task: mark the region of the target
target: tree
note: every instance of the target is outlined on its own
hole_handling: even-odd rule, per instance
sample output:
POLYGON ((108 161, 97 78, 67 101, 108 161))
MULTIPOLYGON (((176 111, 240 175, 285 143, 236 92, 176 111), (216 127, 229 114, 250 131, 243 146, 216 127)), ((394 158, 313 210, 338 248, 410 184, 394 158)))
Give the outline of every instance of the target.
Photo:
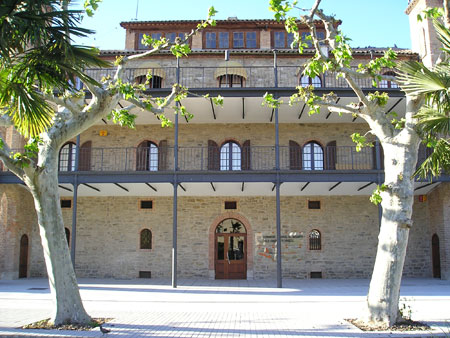
MULTIPOLYGON (((58 154, 62 145, 102 119, 109 118, 118 124, 133 127, 135 116, 129 110, 136 108, 158 115, 164 125, 170 125, 170 120, 163 115, 164 110, 174 102, 178 103, 172 108, 181 114, 190 116, 179 102, 187 94, 186 89, 175 83, 171 92, 166 98, 154 98, 145 94, 145 86, 126 82, 123 76, 129 61, 145 57, 164 49, 169 49, 178 58, 190 52, 188 39, 206 26, 214 23, 212 17, 215 13, 214 8, 210 8, 207 20, 199 24, 183 40, 179 39, 172 43, 166 39, 156 40, 144 35, 145 43, 152 47, 147 52, 117 59, 115 76, 98 84, 83 73, 84 68, 93 64, 104 65, 90 49, 76 48, 70 44, 69 34, 85 34, 89 31, 78 27, 77 12, 69 11, 60 8, 57 1, 47 0, 40 1, 34 0, 20 1, 8 0, 1 5, 2 19, 13 15, 16 25, 9 28, 3 19, 1 41, 8 59, 2 60, 1 105, 2 109, 1 126, 14 127, 25 136, 30 136, 24 152, 11 155, 10 147, 0 139, 0 157, 6 167, 24 182, 34 200, 52 297, 55 305, 51 320, 56 325, 64 323, 87 323, 91 320, 83 307, 65 236, 58 186, 58 154), (76 91, 69 83, 78 76, 88 91, 76 91), (130 105, 121 109, 116 108, 120 100, 128 101, 130 105), (30 29, 30 23, 37 22, 36 30, 30 29), (40 60, 43 56, 50 58, 51 62, 40 60), (80 52, 87 57, 80 60, 80 52), (89 104, 84 104, 89 93, 89 104), (30 100, 22 105, 22 99, 30 100), (8 40, 8 31, 12 34, 8 40)), ((96 5, 97 0, 88 0, 88 5, 96 5)))
MULTIPOLYGON (((383 184, 379 186, 370 199, 374 202, 380 203, 383 209, 376 258, 367 299, 367 316, 363 319, 370 324, 391 326, 401 318, 398 306, 401 280, 409 233, 412 223, 411 219, 414 195, 414 176, 420 139, 417 129, 418 121, 415 116, 422 104, 422 96, 406 93, 406 115, 400 119, 388 113, 386 107, 389 96, 385 93, 373 92, 366 95, 358 83, 358 79, 371 78, 374 82, 384 80, 397 82, 397 77, 380 75, 382 68, 394 68, 396 55, 392 50, 386 51, 384 56, 359 65, 357 70, 351 68, 352 51, 345 36, 338 29, 339 22, 333 17, 326 15, 319 7, 321 0, 316 0, 312 8, 299 18, 299 22, 308 26, 310 31, 309 39, 315 50, 315 54, 304 67, 304 74, 313 78, 327 71, 333 71, 343 78, 355 94, 355 102, 347 105, 339 104, 335 95, 331 93, 318 97, 314 92, 312 87, 298 88, 298 92, 290 100, 291 104, 301 100, 307 103, 311 109, 310 114, 319 113, 321 107, 340 114, 351 114, 366 121, 370 129, 370 133, 377 137, 384 151, 385 180, 383 184), (316 32, 316 19, 323 23, 326 30, 326 38, 320 41, 316 32), (329 55, 320 47, 325 43, 329 51, 329 55)), ((278 20, 284 19, 287 32, 294 33, 294 42, 301 53, 307 45, 305 40, 301 39, 296 19, 288 15, 289 11, 296 6, 297 1, 277 0, 270 0, 270 7, 278 20)), ((353 134, 352 137, 358 146, 369 145, 365 135, 353 134)), ((280 104, 280 102, 266 95, 268 104, 280 104)))
MULTIPOLYGON (((425 145, 433 150, 429 156, 422 164, 416 173, 422 178, 439 176, 443 170, 445 172, 450 172, 450 97, 449 95, 450 83, 450 4, 448 1, 444 1, 444 19, 442 24, 438 19, 443 13, 437 8, 428 9, 424 13, 425 17, 432 18, 435 29, 438 35, 438 39, 442 44, 442 54, 436 65, 431 69, 419 62, 415 61, 406 62, 400 66, 402 73, 400 79, 402 89, 410 95, 422 95, 425 99, 425 103, 416 116, 418 123, 418 130, 422 137, 425 145)), ((422 20, 421 16, 417 19, 422 20)))

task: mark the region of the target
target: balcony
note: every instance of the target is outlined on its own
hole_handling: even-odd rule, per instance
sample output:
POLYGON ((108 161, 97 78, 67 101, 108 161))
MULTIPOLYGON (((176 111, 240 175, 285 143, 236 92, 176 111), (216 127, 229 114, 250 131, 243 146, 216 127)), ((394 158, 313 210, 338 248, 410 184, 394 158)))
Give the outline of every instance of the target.
MULTIPOLYGON (((274 146, 253 146, 249 147, 243 147, 237 151, 225 152, 206 147, 178 147, 178 172, 240 172, 247 171, 272 172, 276 170, 276 154, 274 146)), ((104 172, 163 172, 174 171, 174 147, 165 147, 156 150, 148 148, 96 148, 80 149, 79 171, 104 172)), ((280 170, 320 172, 324 170, 350 171, 364 171, 376 169, 375 148, 364 148, 359 152, 352 146, 324 147, 323 151, 313 154, 304 152, 300 149, 287 146, 280 146, 280 170)), ((70 154, 62 151, 60 155, 60 171, 75 171, 75 158, 74 153, 70 154)))
MULTIPOLYGON (((246 87, 247 88, 270 88, 275 87, 275 74, 273 66, 248 66, 239 68, 237 73, 236 67, 227 68, 218 66, 220 67, 180 67, 180 84, 190 89, 204 89, 209 88, 214 89, 231 87, 236 88, 246 87), (223 79, 227 79, 229 75, 237 74, 243 77, 242 83, 230 83, 218 81, 218 70, 220 70, 220 75, 223 79)), ((343 78, 336 78, 336 73, 332 72, 325 73, 322 78, 308 79, 310 78, 300 76, 301 71, 301 67, 297 66, 277 66, 277 87, 284 88, 294 88, 300 85, 306 86, 310 84, 319 89, 349 89, 349 87, 343 78)), ((129 68, 125 70, 124 75, 125 80, 129 82, 134 82, 148 72, 154 76, 161 78, 153 88, 171 88, 176 81, 177 67, 161 67, 159 68, 129 68)), ((372 90, 377 89, 388 90, 392 89, 397 90, 397 86, 389 81, 380 81, 376 87, 373 87, 371 79, 358 79, 357 82, 363 89, 372 90)), ((115 69, 96 69, 92 68, 86 70, 86 74, 99 81, 105 77, 113 77, 115 73, 115 69)), ((388 73, 393 74, 391 69, 385 69, 380 73, 384 74, 388 73)))

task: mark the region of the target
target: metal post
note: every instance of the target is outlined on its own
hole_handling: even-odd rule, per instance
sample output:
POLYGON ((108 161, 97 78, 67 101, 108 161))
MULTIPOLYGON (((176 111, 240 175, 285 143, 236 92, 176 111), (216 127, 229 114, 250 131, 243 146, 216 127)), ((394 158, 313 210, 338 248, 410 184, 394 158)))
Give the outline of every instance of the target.
POLYGON ((76 235, 77 215, 78 181, 78 174, 80 154, 80 135, 77 135, 76 140, 75 166, 75 170, 73 187, 72 216, 72 222, 71 241, 70 248, 72 264, 75 271, 75 265, 76 243, 76 235))
POLYGON ((72 215, 72 229, 71 244, 70 248, 72 264, 75 271, 75 264, 76 242, 76 236, 77 214, 77 194, 78 188, 77 175, 75 175, 74 180, 73 188, 72 215))
MULTIPOLYGON (((375 142, 376 160, 376 168, 378 172, 377 177, 378 177, 378 181, 377 183, 378 185, 382 184, 381 174, 380 172, 382 167, 381 164, 381 145, 378 139, 378 137, 375 142)), ((380 202, 378 205, 379 229, 381 226, 383 210, 380 202)))
MULTIPOLYGON (((178 163, 178 114, 175 114, 175 123, 174 146, 174 169, 173 186, 174 190, 173 195, 173 222, 172 255, 172 287, 175 288, 177 287, 177 201, 178 181, 177 177, 178 163)), ((177 57, 176 79, 178 85, 180 78, 179 59, 177 57)), ((180 102, 176 102, 176 106, 178 106, 180 102)))
MULTIPOLYGON (((276 176, 276 219, 277 253, 277 287, 282 289, 282 269, 281 228, 281 220, 280 197, 280 160, 279 137, 279 123, 278 108, 275 108, 275 151, 276 161, 275 166, 277 175, 276 176)), ((275 78, 274 85, 276 89, 278 86, 277 59, 276 49, 274 52, 274 76, 275 78)), ((278 98, 277 94, 274 98, 278 98)))

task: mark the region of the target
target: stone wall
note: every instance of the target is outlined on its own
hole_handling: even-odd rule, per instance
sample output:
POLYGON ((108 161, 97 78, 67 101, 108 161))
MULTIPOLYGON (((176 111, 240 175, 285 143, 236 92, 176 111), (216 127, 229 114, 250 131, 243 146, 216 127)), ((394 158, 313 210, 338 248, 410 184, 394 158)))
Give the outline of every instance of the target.
MULTIPOLYGON (((368 278, 371 274, 376 251, 378 231, 378 209, 369 202, 367 196, 310 196, 306 197, 282 196, 281 207, 283 276, 295 278, 309 278, 311 272, 321 272, 324 278, 368 278), (322 250, 309 250, 308 234, 314 229, 320 230, 322 238, 322 250), (321 210, 307 209, 308 199, 321 201, 321 210)), ((172 223, 172 197, 153 197, 153 209, 140 209, 139 202, 143 197, 80 197, 78 203, 76 262, 76 272, 79 277, 123 278, 137 278, 140 271, 151 271, 153 277, 169 277, 171 269, 172 223), (139 233, 144 228, 151 229, 153 236, 151 250, 139 248, 139 233)), ((248 224, 248 269, 247 274, 249 278, 274 278, 276 274, 276 240, 275 198, 271 196, 201 197, 178 197, 178 270, 180 277, 213 277, 214 228, 223 218, 234 217, 245 220, 244 224, 248 224), (224 200, 237 200, 237 209, 231 213, 224 209, 224 200)), ((45 269, 36 218, 31 197, 23 187, 15 185, 0 185, 0 220, 0 277, 9 279, 18 277, 19 247, 20 237, 24 234, 29 235, 30 245, 28 277, 45 276, 45 269)), ((410 277, 431 277, 431 235, 438 232, 441 242, 441 263, 444 277, 448 276, 448 269, 450 222, 450 193, 449 184, 442 184, 429 195, 428 201, 421 203, 416 199, 413 216, 414 224, 411 230, 404 271, 404 275, 410 277)), ((71 229, 72 208, 62 209, 66 228, 71 229)))
POLYGON ((32 197, 23 186, 15 185, 0 185, 0 279, 14 279, 19 277, 19 265, 20 243, 22 235, 28 235, 28 263, 27 276, 40 276, 45 274, 45 268, 43 264, 42 246, 40 240, 36 216, 32 197))
MULTIPOLYGON (((283 276, 298 278, 309 278, 311 272, 322 272, 323 278, 367 278, 371 275, 376 249, 378 230, 378 209, 369 202, 367 196, 349 196, 321 197, 281 197, 281 204, 283 276), (309 250, 308 234, 313 229, 320 230, 322 237, 322 249, 317 251, 309 250), (321 210, 308 210, 307 199, 321 200, 321 210)), ((153 277, 169 277, 171 268, 172 222, 172 198, 163 197, 153 198, 154 210, 139 210, 138 197, 109 197, 105 198, 83 197, 79 199, 78 212, 76 270, 79 277, 137 278, 140 271, 151 271, 153 277), (145 228, 151 229, 153 236, 152 250, 139 250, 139 232, 145 228)), ((180 277, 210 277, 215 275, 208 263, 214 244, 209 234, 222 217, 228 217, 223 208, 223 202, 234 198, 208 197, 179 197, 178 222, 178 270, 180 277)), ((252 227, 248 235, 254 243, 248 247, 252 262, 247 276, 257 278, 274 278, 276 274, 275 211, 275 197, 235 197, 239 207, 234 213, 245 218, 252 227)), ((412 277, 431 277, 429 241, 423 240, 430 232, 426 223, 426 204, 418 204, 415 213, 415 225, 411 231, 408 255, 405 265, 405 275, 412 277)), ((63 211, 66 225, 71 223, 71 209, 63 211)))
POLYGON ((431 237, 434 233, 439 237, 440 255, 441 278, 449 280, 450 278, 450 183, 442 183, 428 195, 429 197, 427 202, 429 210, 429 223, 430 233, 427 241, 431 246, 431 237))

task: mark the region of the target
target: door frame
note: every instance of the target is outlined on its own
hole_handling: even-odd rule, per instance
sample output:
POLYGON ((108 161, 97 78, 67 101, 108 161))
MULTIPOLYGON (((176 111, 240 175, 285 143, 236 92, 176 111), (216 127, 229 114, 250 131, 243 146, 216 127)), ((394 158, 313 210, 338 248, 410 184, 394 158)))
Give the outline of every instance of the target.
POLYGON ((432 270, 433 278, 441 278, 442 269, 440 255, 440 242, 439 237, 435 232, 432 236, 431 244, 432 258, 432 270))
POLYGON ((30 242, 29 237, 27 234, 23 234, 20 238, 19 245, 19 265, 18 278, 27 278, 28 276, 29 260, 30 242), (23 240, 26 239, 26 245, 27 246, 23 245, 23 240), (26 252, 22 252, 25 250, 24 248, 26 247, 26 252))
MULTIPOLYGON (((247 245, 247 233, 216 233, 215 236, 215 252, 214 257, 215 261, 214 263, 215 269, 216 271, 216 266, 218 259, 217 260, 218 251, 217 242, 218 244, 217 238, 220 237, 224 237, 224 249, 228 248, 229 241, 231 237, 244 237, 244 249, 243 247, 244 255, 244 262, 242 263, 245 267, 244 274, 243 278, 238 278, 241 279, 247 279, 247 252, 248 254, 247 245)), ((227 275, 229 265, 233 264, 234 261, 228 261, 228 265, 224 264, 225 270, 225 275, 227 275)), ((225 279, 235 279, 233 278, 222 278, 225 279)), ((215 279, 217 279, 216 274, 215 272, 215 279)), ((224 253, 225 254, 226 250, 224 253)))
POLYGON ((240 221, 245 227, 247 232, 246 243, 246 252, 247 260, 246 264, 247 268, 246 277, 248 279, 253 279, 253 266, 254 258, 253 241, 254 236, 252 228, 249 221, 243 216, 235 212, 225 212, 214 219, 210 224, 208 238, 209 241, 208 246, 208 275, 209 279, 215 279, 215 257, 216 249, 215 251, 216 239, 215 234, 216 228, 223 220, 231 218, 240 221))

